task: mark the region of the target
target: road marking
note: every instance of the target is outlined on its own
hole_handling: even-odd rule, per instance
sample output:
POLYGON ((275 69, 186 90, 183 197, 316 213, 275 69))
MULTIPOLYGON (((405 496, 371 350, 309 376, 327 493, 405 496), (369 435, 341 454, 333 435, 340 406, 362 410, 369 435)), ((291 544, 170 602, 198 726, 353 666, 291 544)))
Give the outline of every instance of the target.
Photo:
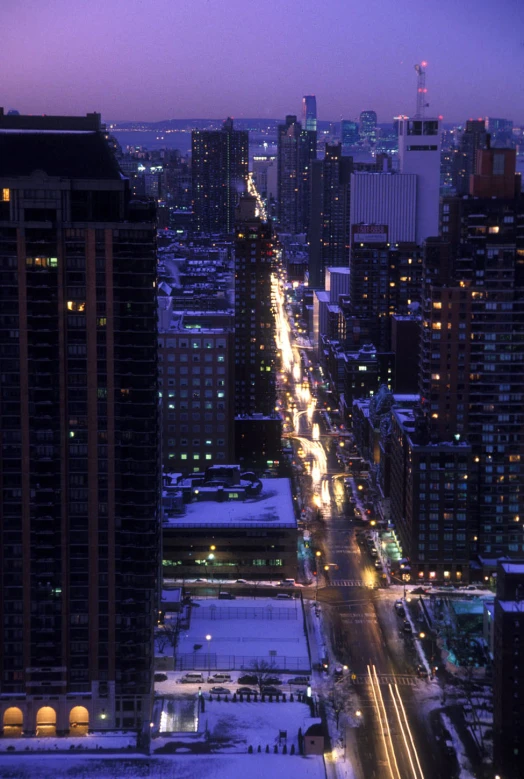
POLYGON ((341 579, 339 580, 335 579, 331 579, 331 583, 327 586, 334 587, 364 587, 365 585, 362 580, 350 579, 341 579))
MULTIPOLYGON (((396 684, 400 686, 416 686, 416 680, 414 677, 406 675, 397 675, 377 674, 378 683, 382 685, 396 684)), ((369 677, 365 675, 356 675, 356 678, 352 680, 354 684, 367 684, 369 681, 369 677)))

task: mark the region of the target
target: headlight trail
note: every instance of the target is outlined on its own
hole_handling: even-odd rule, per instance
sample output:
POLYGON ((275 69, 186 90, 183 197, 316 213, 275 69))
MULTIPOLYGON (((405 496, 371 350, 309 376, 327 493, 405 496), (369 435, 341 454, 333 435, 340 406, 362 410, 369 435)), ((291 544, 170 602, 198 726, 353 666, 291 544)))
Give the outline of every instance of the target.
POLYGON ((410 729, 405 710, 398 686, 395 683, 395 689, 398 697, 398 701, 400 706, 405 724, 412 750, 418 769, 420 773, 420 779, 424 779, 424 775, 421 767, 420 762, 417 751, 415 746, 413 737, 411 729, 410 729))
MULTIPOLYGON (((379 720, 381 733, 385 751, 391 779, 395 779, 395 775, 390 757, 390 749, 394 752, 391 742, 391 736, 389 732, 389 725, 388 727, 389 747, 383 720, 379 704, 374 681, 370 666, 368 664, 367 669, 377 715, 379 720)), ((397 768, 397 772, 399 779, 401 779, 398 773, 398 766, 397 768)), ((387 717, 386 719, 386 725, 387 723, 387 717)))

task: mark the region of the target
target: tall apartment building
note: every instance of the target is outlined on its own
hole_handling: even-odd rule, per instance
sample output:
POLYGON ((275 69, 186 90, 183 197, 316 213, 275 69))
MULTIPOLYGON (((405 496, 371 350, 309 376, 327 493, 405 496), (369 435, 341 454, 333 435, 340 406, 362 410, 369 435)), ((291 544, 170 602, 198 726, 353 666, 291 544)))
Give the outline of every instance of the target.
MULTIPOLYGON (((211 327, 199 324, 199 312, 175 314, 167 329, 159 332, 158 340, 159 354, 159 379, 162 413, 162 461, 164 470, 185 473, 200 471, 212 463, 231 462, 234 456, 233 425, 234 409, 233 364, 233 327, 211 327)), ((209 319, 213 313, 208 312, 204 316, 209 319)))
POLYGON ((316 289, 323 287, 326 268, 330 266, 347 266, 349 262, 349 245, 350 241, 349 220, 349 189, 353 158, 342 156, 340 144, 333 145, 327 144, 324 159, 312 161, 311 202, 309 233, 309 285, 316 289))
MULTIPOLYGON (((422 309, 423 323, 420 358, 420 390, 427 427, 427 440, 437 448, 450 441, 465 441, 471 449, 471 467, 468 473, 467 542, 470 557, 478 556, 485 575, 492 573, 500 556, 520 557, 524 551, 521 523, 524 508, 521 485, 524 445, 519 432, 524 424, 522 382, 524 315, 524 203, 523 197, 499 198, 497 192, 514 190, 519 181, 500 164, 490 186, 487 173, 481 184, 486 198, 468 197, 443 202, 443 218, 453 215, 453 219, 442 224, 449 227, 447 242, 432 241, 426 247, 426 285, 422 309)), ((445 503, 432 502, 430 491, 424 494, 426 505, 417 508, 432 513, 443 522, 448 514, 445 503)), ((506 159, 511 159, 511 150, 495 150, 506 159)))
POLYGON ((316 143, 317 137, 316 130, 309 130, 304 128, 294 115, 287 115, 284 124, 277 126, 278 152, 278 221, 281 232, 299 233, 307 231, 309 216, 309 188, 311 161, 316 159, 316 143))
POLYGON ((452 158, 453 162, 453 185, 457 194, 462 195, 469 194, 469 189, 470 177, 475 171, 476 159, 477 151, 486 147, 487 137, 484 120, 468 120, 464 131, 460 139, 459 146, 455 151, 452 158))
POLYGON ((442 442, 429 438, 427 422, 420 409, 394 408, 391 413, 390 441, 391 479, 390 485, 391 517, 399 538, 403 555, 410 562, 404 572, 413 580, 467 582, 472 539, 469 521, 472 462, 471 446, 463 439, 451 437, 442 442))
POLYGON ((240 192, 245 191, 249 164, 249 135, 247 131, 234 130, 232 118, 228 118, 224 123, 222 129, 217 131, 193 130, 192 135, 192 158, 191 162, 193 205, 193 227, 195 232, 208 234, 217 233, 232 233, 234 229, 234 218, 240 192))
POLYGON ((394 314, 401 315, 409 315, 411 304, 420 302, 422 285, 422 259, 420 250, 413 244, 399 244, 392 246, 388 241, 388 232, 386 225, 353 225, 353 238, 350 259, 350 278, 349 309, 350 317, 359 325, 359 343, 373 343, 379 351, 389 351, 391 347, 392 318, 394 314))
POLYGON ((271 277, 273 265, 272 223, 263 221, 255 215, 256 200, 246 196, 241 199, 237 214, 237 223, 235 243, 235 411, 236 415, 260 413, 269 416, 274 413, 276 398, 276 364, 275 321, 272 308, 271 277))
POLYGON ((0 723, 40 735, 80 733, 88 729, 149 729, 153 680, 153 630, 156 623, 157 574, 160 548, 158 415, 156 313, 156 236, 154 206, 130 200, 128 180, 123 178, 101 132, 99 114, 77 117, 3 116, 0 111, 0 298, 1 492, 0 671, 0 723))
POLYGON ((519 777, 524 775, 524 750, 522 746, 522 725, 524 717, 524 666, 522 654, 524 641, 524 562, 521 556, 520 561, 510 562, 499 562, 497 569, 497 590, 495 604, 494 626, 493 709, 493 744, 494 748, 493 765, 494 772, 503 777, 519 777))

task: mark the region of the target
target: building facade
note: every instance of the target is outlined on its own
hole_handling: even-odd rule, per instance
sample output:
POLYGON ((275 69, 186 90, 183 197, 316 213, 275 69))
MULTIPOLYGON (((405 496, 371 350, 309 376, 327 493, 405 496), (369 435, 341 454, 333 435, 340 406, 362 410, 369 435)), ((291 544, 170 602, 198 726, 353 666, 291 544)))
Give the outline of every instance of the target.
POLYGON ((50 735, 109 729, 140 730, 150 719, 153 678, 153 630, 156 620, 157 575, 160 546, 158 413, 156 319, 156 232, 154 209, 150 203, 131 202, 127 179, 123 178, 101 132, 98 116, 85 117, 21 117, 15 128, 0 117, 0 264, 2 269, 0 345, 2 454, 1 547, 3 577, 0 586, 3 635, 0 646, 0 723, 17 722, 25 734, 50 735))
POLYGON ((522 559, 517 562, 499 562, 497 569, 497 593, 495 601, 495 609, 493 635, 494 652, 493 681, 493 705, 494 770, 503 777, 521 777, 524 773, 524 751, 522 747, 522 725, 524 714, 524 664, 522 660, 522 648, 524 640, 524 563, 522 559))
POLYGON ((415 174, 417 179, 416 222, 416 234, 415 241, 420 247, 426 238, 438 235, 439 216, 440 180, 441 148, 439 119, 409 119, 403 117, 399 122, 399 169, 402 174, 415 174))
POLYGON ((217 131, 209 131, 193 130, 192 135, 192 156, 191 161, 193 209, 193 228, 196 233, 212 234, 217 233, 232 233, 234 229, 234 216, 240 192, 245 191, 249 164, 249 135, 247 131, 234 130, 232 118, 228 118, 224 123, 222 129, 217 131))
POLYGON ((233 328, 190 327, 189 320, 194 321, 195 316, 182 315, 174 317, 166 333, 161 331, 158 336, 159 378, 162 414, 162 460, 164 470, 185 473, 201 470, 212 462, 230 462, 233 456, 234 446, 232 420, 234 416, 234 390, 233 375, 234 351, 233 328))

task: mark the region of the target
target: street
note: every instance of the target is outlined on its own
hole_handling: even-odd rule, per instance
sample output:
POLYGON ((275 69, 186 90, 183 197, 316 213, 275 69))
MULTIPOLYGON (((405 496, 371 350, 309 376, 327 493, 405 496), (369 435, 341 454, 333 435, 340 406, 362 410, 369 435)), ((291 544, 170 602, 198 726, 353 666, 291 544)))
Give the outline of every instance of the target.
MULTIPOLYGON (((364 547, 358 544, 355 531, 356 512, 350 511, 344 486, 344 472, 335 450, 337 439, 327 413, 319 408, 308 374, 316 368, 313 351, 305 355, 297 345, 292 345, 293 331, 289 323, 282 289, 277 300, 277 341, 282 354, 281 407, 286 423, 287 437, 293 439, 295 450, 295 477, 298 483, 306 526, 313 533, 318 586, 309 594, 325 606, 323 610, 337 662, 348 666, 353 690, 358 697, 361 723, 349 744, 358 750, 354 764, 362 778, 415 779, 442 779, 456 776, 456 766, 433 730, 421 704, 428 696, 428 684, 436 697, 440 694, 437 681, 418 678, 416 671, 418 660, 412 635, 402 632, 402 622, 395 613, 394 600, 402 596, 402 588, 383 589, 384 581, 364 547)), ((365 511, 356 494, 358 513, 365 511)))

